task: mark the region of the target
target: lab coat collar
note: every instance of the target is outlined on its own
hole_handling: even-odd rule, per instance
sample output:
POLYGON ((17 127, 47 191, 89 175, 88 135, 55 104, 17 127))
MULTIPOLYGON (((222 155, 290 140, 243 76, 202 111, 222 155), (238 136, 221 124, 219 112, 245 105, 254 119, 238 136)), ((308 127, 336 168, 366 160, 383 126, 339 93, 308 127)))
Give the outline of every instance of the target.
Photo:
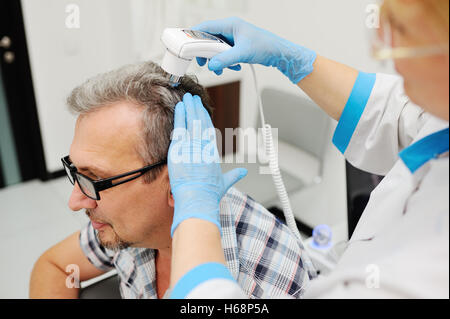
POLYGON ((429 135, 419 140, 403 150, 398 154, 404 163, 413 174, 416 171, 431 159, 438 158, 442 154, 449 151, 449 128, 447 128, 439 131, 435 133, 429 135))

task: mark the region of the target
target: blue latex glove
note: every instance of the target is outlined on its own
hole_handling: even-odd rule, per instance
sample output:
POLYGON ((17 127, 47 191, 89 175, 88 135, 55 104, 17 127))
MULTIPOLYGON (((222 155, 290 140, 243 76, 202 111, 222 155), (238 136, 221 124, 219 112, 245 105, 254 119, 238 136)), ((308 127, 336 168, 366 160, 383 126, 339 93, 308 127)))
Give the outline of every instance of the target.
POLYGON ((172 236, 177 226, 183 221, 189 218, 197 218, 209 221, 217 225, 221 232, 219 217, 220 203, 223 196, 231 186, 247 175, 247 169, 235 169, 225 174, 221 173, 220 157, 218 153, 214 128, 209 115, 202 103, 200 97, 187 93, 183 98, 183 102, 179 102, 175 109, 174 130, 168 156, 168 170, 172 194, 175 202, 174 215, 171 231, 172 236))
MULTIPOLYGON (((313 64, 316 60, 317 54, 313 51, 292 43, 265 30, 257 27, 239 18, 232 17, 220 20, 208 21, 195 26, 193 30, 201 31, 220 36, 226 39, 233 48, 217 55, 210 59, 208 66, 210 70, 215 72, 220 75, 225 68, 237 69, 236 63, 241 63, 260 64, 266 66, 276 67, 295 84, 299 82, 313 71, 313 64)), ((201 67, 206 63, 206 59, 202 58, 196 59, 201 67)))

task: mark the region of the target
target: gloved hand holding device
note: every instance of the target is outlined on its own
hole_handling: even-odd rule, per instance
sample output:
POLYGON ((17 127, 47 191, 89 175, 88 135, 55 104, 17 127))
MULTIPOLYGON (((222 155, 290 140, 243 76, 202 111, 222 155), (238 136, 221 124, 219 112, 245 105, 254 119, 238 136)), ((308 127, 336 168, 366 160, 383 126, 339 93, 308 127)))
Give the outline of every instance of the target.
POLYGON ((248 173, 246 169, 235 169, 225 174, 222 174, 219 155, 218 155, 215 132, 210 116, 204 107, 200 98, 187 93, 181 102, 176 105, 175 112, 174 129, 168 155, 168 170, 171 188, 175 203, 173 222, 171 232, 172 236, 177 226, 183 221, 189 218, 197 218, 213 222, 221 230, 219 218, 220 201, 229 188, 241 179, 248 173))
MULTIPOLYGON (((301 80, 313 71, 313 64, 317 56, 315 52, 279 37, 272 33, 248 23, 241 19, 233 17, 220 20, 207 21, 192 28, 194 30, 206 32, 215 35, 222 36, 233 48, 217 55, 210 60, 208 66, 210 70, 215 72, 220 75, 224 68, 238 69, 236 64, 241 63, 258 64, 275 67, 290 79, 294 84, 298 84, 301 80)), ((196 58, 201 67, 206 63, 206 59, 202 58, 196 58)))

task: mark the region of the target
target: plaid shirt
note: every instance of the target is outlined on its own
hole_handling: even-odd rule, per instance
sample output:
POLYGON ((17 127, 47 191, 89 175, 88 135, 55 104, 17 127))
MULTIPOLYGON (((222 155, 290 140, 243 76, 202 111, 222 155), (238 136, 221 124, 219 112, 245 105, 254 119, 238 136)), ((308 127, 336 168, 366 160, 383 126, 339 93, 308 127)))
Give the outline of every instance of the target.
MULTIPOLYGON (((221 201, 220 208, 220 221, 222 228, 222 245, 228 269, 249 298, 271 298, 290 297, 299 298, 303 295, 305 286, 315 275, 314 268, 302 245, 286 225, 281 222, 262 206, 249 197, 231 188, 221 201)), ((129 248, 115 252, 104 248, 100 245, 96 236, 96 231, 89 222, 85 228, 81 230, 80 238, 80 244, 84 253, 93 265, 102 270, 109 271, 116 268, 120 281, 120 290, 123 298, 157 298, 156 285, 155 251, 147 248, 129 248)))

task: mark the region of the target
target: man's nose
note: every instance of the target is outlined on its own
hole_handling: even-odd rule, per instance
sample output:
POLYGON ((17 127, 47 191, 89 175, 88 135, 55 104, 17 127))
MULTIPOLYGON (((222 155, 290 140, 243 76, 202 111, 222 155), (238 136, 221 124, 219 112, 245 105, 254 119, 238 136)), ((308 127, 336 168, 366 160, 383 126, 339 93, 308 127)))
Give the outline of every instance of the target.
POLYGON ((69 208, 73 211, 78 211, 82 209, 92 209, 97 207, 97 202, 94 200, 86 196, 81 190, 77 182, 76 181, 68 203, 69 208))

